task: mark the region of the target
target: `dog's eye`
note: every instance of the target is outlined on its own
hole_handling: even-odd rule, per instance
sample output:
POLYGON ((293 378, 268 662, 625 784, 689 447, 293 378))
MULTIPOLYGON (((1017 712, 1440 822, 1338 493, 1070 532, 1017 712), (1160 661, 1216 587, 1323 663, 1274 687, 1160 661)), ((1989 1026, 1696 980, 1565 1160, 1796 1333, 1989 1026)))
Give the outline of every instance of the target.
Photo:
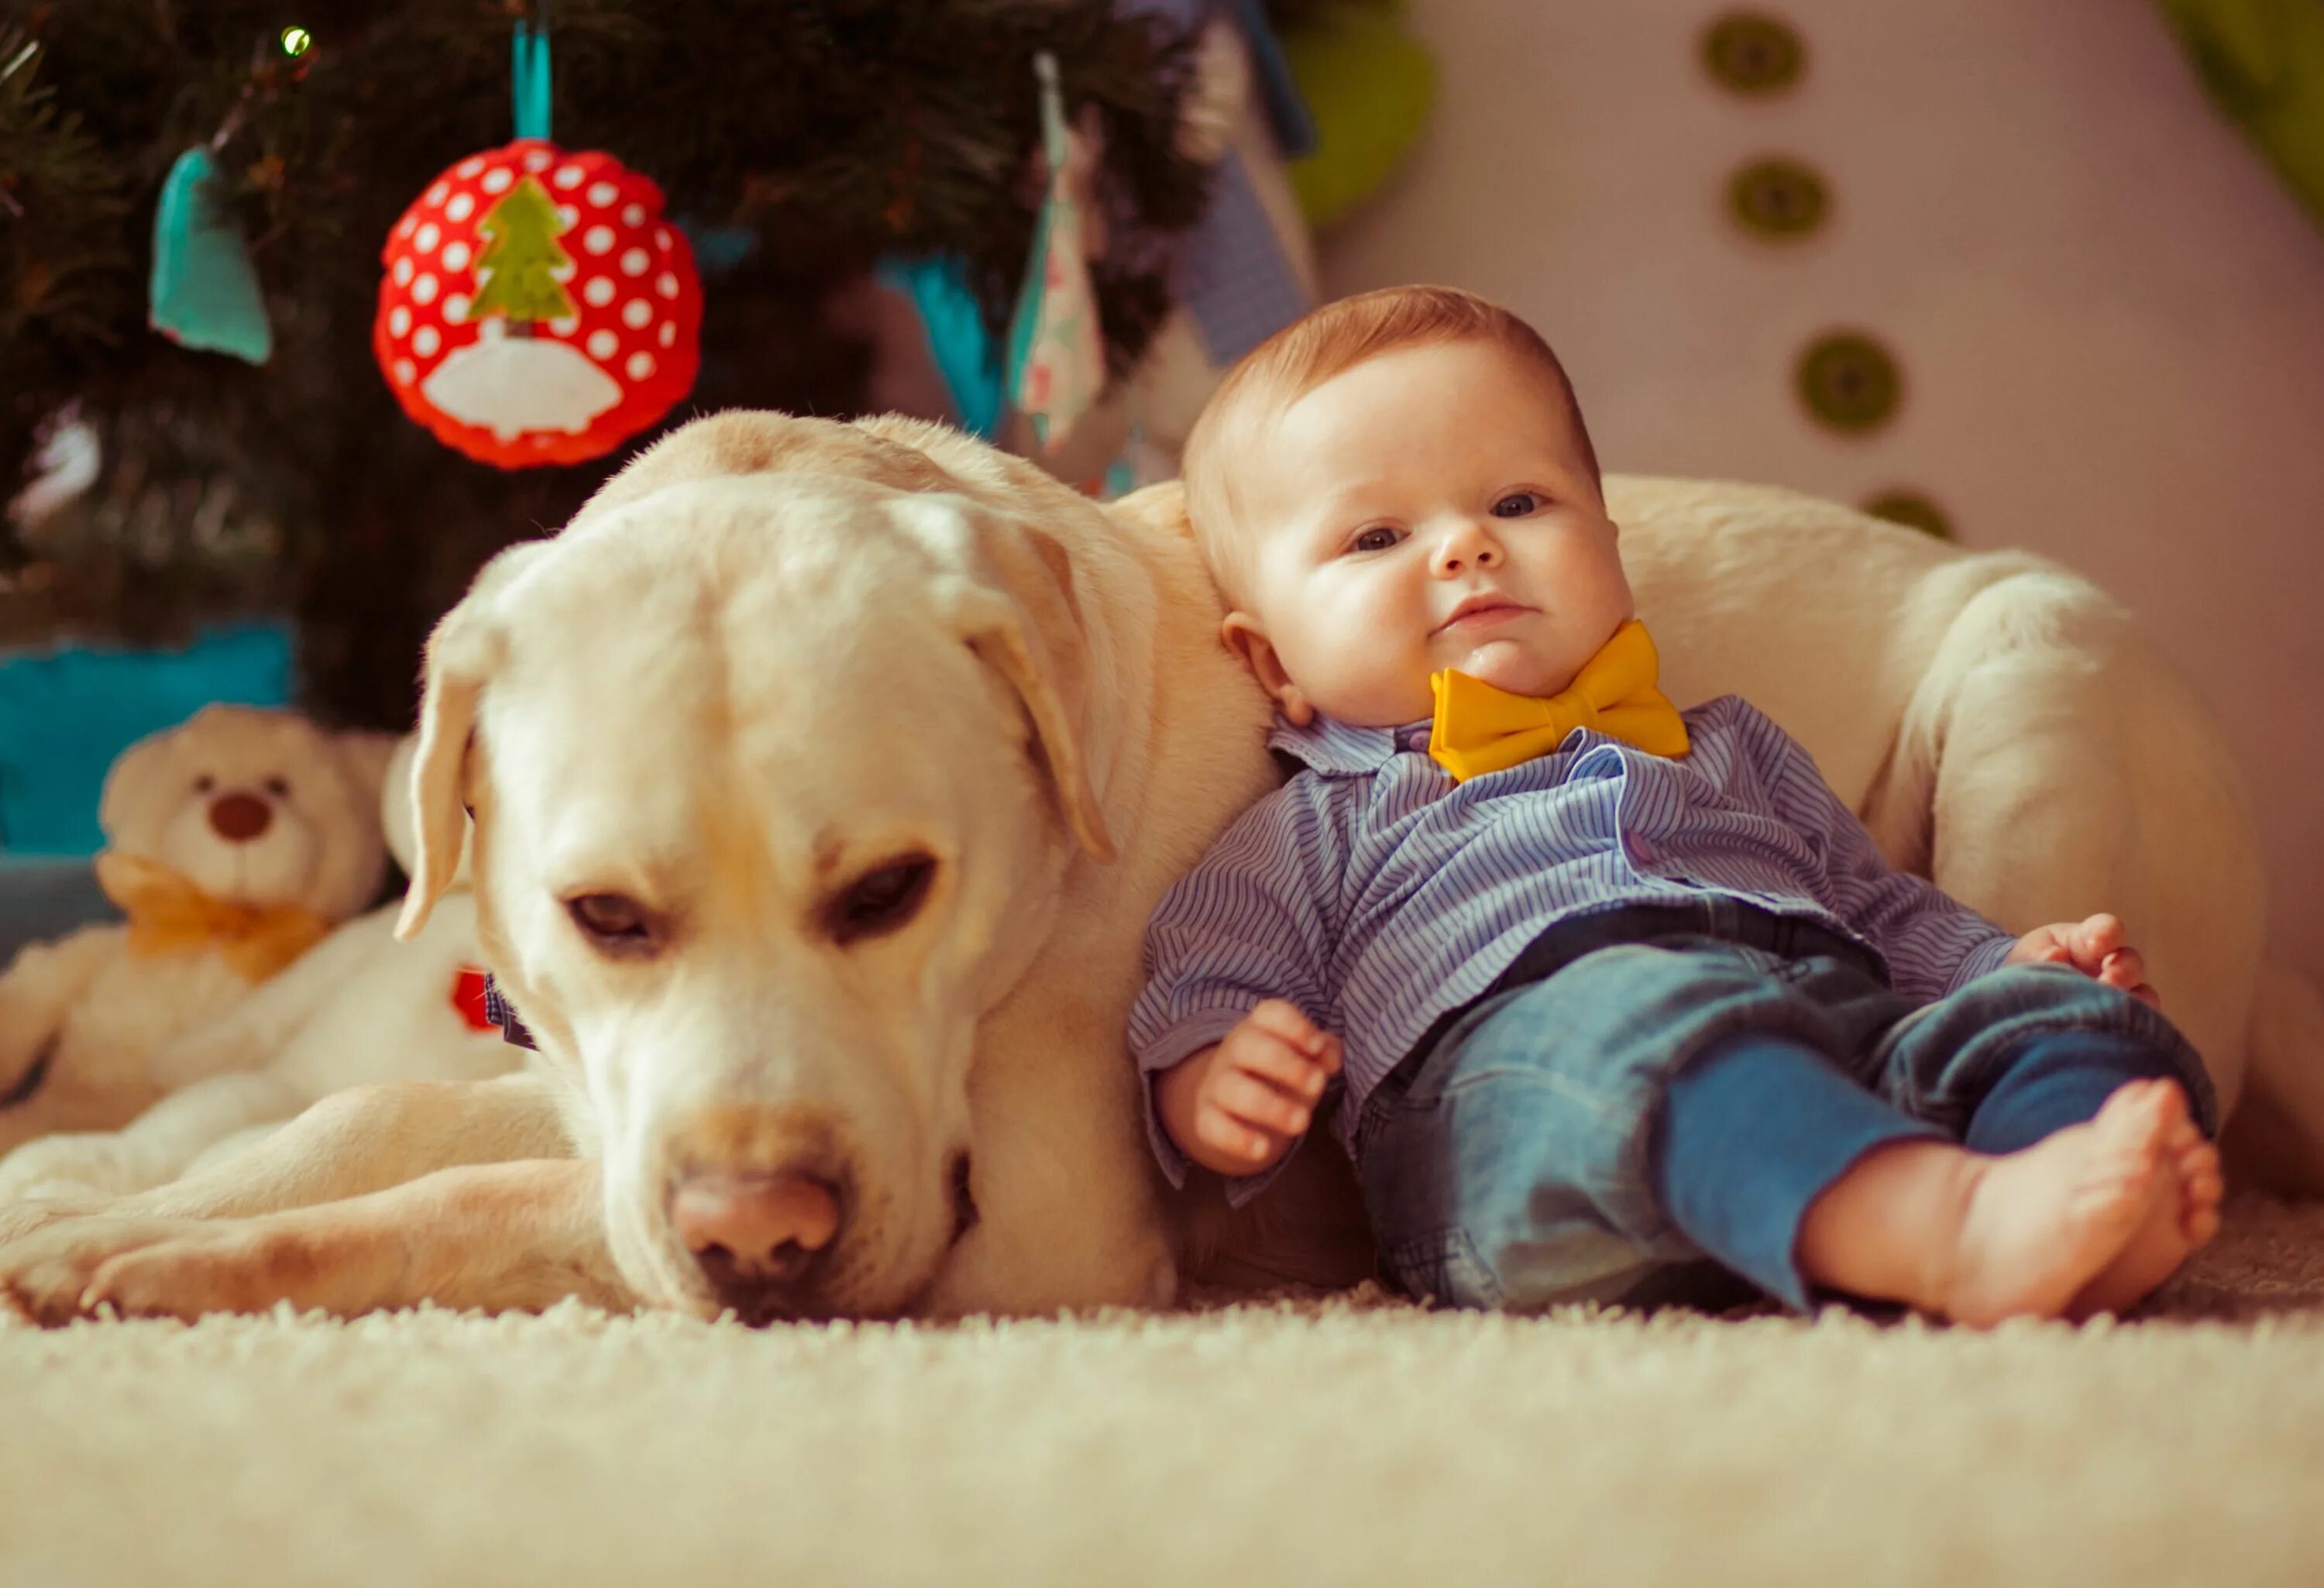
POLYGON ((922 853, 899 857, 870 870, 833 898, 825 911, 825 927, 834 941, 843 946, 898 929, 910 920, 926 900, 936 869, 936 860, 922 853))
POLYGON ((202 774, 196 779, 193 786, 196 793, 206 796, 215 790, 216 780, 208 774, 202 774))
POLYGON ((580 895, 566 901, 566 909, 578 930, 598 949, 630 956, 650 953, 659 945, 655 915, 636 900, 616 893, 580 895))
POLYGON ((290 785, 288 780, 280 776, 274 776, 265 780, 263 786, 268 792, 278 799, 287 799, 290 793, 290 785))

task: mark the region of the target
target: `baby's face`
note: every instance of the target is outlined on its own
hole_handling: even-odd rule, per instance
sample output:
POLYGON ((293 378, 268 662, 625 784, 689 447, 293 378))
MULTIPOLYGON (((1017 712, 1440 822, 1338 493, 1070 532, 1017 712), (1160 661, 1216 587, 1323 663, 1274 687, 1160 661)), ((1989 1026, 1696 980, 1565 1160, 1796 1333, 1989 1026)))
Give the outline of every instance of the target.
POLYGON ((1319 712, 1356 725, 1394 726, 1431 715, 1430 673, 1455 668, 1516 693, 1549 696, 1563 688, 1635 609, 1616 540, 1582 447, 1547 375, 1489 343, 1462 342, 1403 349, 1367 361, 1316 387, 1242 442, 1231 460, 1248 549, 1245 606, 1227 620, 1227 635, 1294 722, 1319 712))

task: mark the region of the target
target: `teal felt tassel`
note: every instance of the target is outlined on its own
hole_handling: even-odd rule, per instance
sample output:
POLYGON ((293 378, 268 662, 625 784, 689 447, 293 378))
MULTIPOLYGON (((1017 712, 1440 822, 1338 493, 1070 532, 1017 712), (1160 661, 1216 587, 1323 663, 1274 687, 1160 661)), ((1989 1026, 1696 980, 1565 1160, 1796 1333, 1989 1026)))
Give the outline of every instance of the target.
POLYGON ((264 365, 272 352, 272 336, 263 300, 238 223, 226 204, 224 188, 207 149, 194 148, 179 157, 167 176, 156 210, 149 313, 151 326, 183 346, 230 354, 254 365, 264 365))
POLYGON ((882 285, 909 297, 918 311, 932 356, 953 400, 954 423, 988 441, 998 439, 1004 405, 1001 372, 996 350, 968 280, 965 260, 949 254, 914 260, 890 254, 875 266, 875 277, 882 285))

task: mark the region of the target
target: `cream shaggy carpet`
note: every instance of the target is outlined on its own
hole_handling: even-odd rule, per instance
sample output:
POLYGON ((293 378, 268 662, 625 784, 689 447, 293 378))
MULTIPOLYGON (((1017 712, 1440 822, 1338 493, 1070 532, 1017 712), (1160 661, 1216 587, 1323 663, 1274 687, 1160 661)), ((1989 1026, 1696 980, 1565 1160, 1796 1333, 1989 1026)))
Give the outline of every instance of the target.
POLYGON ((2324 1584, 2324 1208, 2241 1201, 2221 1242, 2135 1325, 2018 1326, 1981 1336, 1831 1314, 1813 1323, 1583 1312, 1530 1320, 1427 1313, 1369 1292, 1157 1317, 950 1328, 848 1326, 751 1331, 565 1308, 540 1319, 415 1314, 340 1324, 288 1318, 0 1331, 0 1582, 14 1584, 807 1584, 1480 1583, 2324 1584))

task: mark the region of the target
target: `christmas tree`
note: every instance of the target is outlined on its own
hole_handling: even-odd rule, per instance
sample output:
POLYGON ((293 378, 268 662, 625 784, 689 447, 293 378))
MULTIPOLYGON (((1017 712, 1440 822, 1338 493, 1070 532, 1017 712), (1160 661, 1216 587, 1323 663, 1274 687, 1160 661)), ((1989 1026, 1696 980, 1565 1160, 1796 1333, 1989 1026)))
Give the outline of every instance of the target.
POLYGON ((478 227, 491 241, 477 263, 482 289, 469 311, 472 319, 503 314, 517 324, 553 319, 575 312, 572 300, 554 272, 569 268, 574 262, 556 240, 565 227, 548 192, 534 177, 521 179, 484 216, 478 227))
MULTIPOLYGON (((511 31, 544 19, 539 0, 0 0, 0 497, 36 475, 44 437, 94 443, 94 487, 0 532, 0 645, 74 632, 170 643, 205 620, 248 611, 294 616, 309 704, 343 721, 408 724, 417 653, 426 630, 498 546, 556 528, 632 448, 591 465, 502 472, 454 455, 401 416, 370 351, 383 240, 401 210, 449 163, 511 139, 511 31), (273 355, 263 366, 178 346, 147 328, 146 282, 157 197, 175 160, 208 147, 272 320, 273 355)), ((1167 240, 1202 214, 1204 176, 1175 146, 1193 51, 1171 24, 1096 0, 556 0, 554 135, 567 148, 604 150, 660 184, 671 218, 700 239, 706 298, 701 376, 669 422, 729 404, 844 415, 862 405, 870 355, 825 312, 827 299, 883 258, 956 255, 997 333, 1025 269, 1039 196, 1035 56, 1055 55, 1071 112, 1094 117, 1104 157, 1094 188, 1114 241, 1093 272, 1111 359, 1134 362, 1167 308, 1167 240)), ((511 197, 489 297, 516 328, 554 300, 555 231, 511 197)))

